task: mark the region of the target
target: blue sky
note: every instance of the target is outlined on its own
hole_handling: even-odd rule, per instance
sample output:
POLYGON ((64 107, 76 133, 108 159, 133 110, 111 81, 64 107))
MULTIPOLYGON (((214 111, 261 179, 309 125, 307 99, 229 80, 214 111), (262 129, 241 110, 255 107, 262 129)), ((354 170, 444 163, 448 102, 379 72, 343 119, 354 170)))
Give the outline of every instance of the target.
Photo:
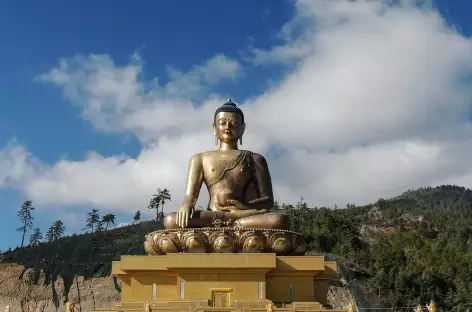
MULTIPOLYGON (((103 130, 94 123, 93 118, 83 117, 85 99, 72 99, 63 92, 64 85, 39 78, 58 66, 59 60, 81 55, 85 58, 92 54, 107 55, 114 60, 114 68, 129 66, 132 54, 138 52, 142 61, 140 79, 148 82, 156 76, 162 85, 173 80, 168 76, 168 66, 186 72, 219 54, 235 61, 244 69, 235 84, 234 79, 222 80, 210 90, 197 94, 179 95, 179 99, 195 100, 196 105, 209 99, 215 91, 220 98, 233 97, 239 102, 257 102, 287 81, 289 76, 304 65, 303 59, 274 62, 261 65, 254 61, 253 49, 272 51, 274 47, 295 42, 281 36, 281 28, 300 14, 292 1, 261 0, 257 1, 206 1, 205 5, 195 1, 136 1, 132 4, 125 1, 66 1, 52 0, 46 5, 37 1, 24 2, 18 1, 1 2, 0 7, 1 68, 0 77, 0 148, 7 148, 8 144, 20 145, 40 164, 33 168, 53 167, 61 159, 83 162, 87 152, 93 151, 105 157, 123 154, 136 159, 150 142, 132 130, 103 130)), ((80 200, 68 202, 48 200, 22 185, 33 180, 19 180, 3 184, 0 194, 3 215, 0 221, 0 251, 20 243, 21 233, 15 231, 20 225, 15 212, 26 198, 39 199, 39 209, 34 213, 35 225, 45 231, 56 219, 63 219, 71 232, 83 228, 86 212, 92 208, 80 200)), ((472 23, 466 14, 472 7, 467 0, 436 1, 436 5, 443 18, 457 27, 463 39, 472 34, 472 23)), ((144 208, 139 205, 116 210, 96 204, 102 212, 112 211, 118 215, 120 222, 128 222, 135 210, 144 208)), ((413 181, 411 185, 447 180, 450 176, 429 178, 419 181, 413 181)), ((286 195, 287 200, 299 196, 301 191, 292 191, 293 195, 286 195)), ((281 184, 279 194, 289 194, 286 187, 281 184)), ((279 143, 273 146, 284 147, 284 138, 281 134, 279 143)), ((184 192, 180 184, 174 188, 175 192, 184 192)), ((272 107, 266 104, 263 109, 272 111, 272 107)), ((307 182, 299 187, 306 192, 307 182)), ((175 166, 186 167, 186 163, 180 162, 175 166)), ((418 136, 411 127, 411 137, 418 136)), ((329 149, 343 149, 336 144, 329 149)), ((213 140, 208 129, 208 142, 213 140)), ((291 36, 303 36, 294 31, 291 36)), ((303 31, 305 25, 296 24, 303 31)), ((386 131, 385 136, 390 138, 391 133, 386 131)), ((286 103, 286 109, 290 110, 290 103, 286 103)), ((311 97, 305 97, 304 101, 309 102, 311 97)), ((372 144, 379 141, 372 137, 372 144)), ((156 184, 154 188, 167 186, 156 184)), ((103 183, 104 193, 107 186, 103 183)))
MULTIPOLYGON (((81 111, 66 101, 58 90, 37 81, 35 77, 55 66, 60 58, 78 54, 103 53, 111 54, 118 63, 126 61, 138 49, 146 61, 146 76, 165 76, 165 66, 169 64, 185 70, 219 52, 238 57, 238 50, 252 40, 257 40, 260 45, 266 46, 272 43, 278 30, 291 16, 294 8, 285 2, 259 1, 255 3, 245 3, 210 1, 204 7, 192 1, 178 1, 155 3, 148 1, 136 2, 132 5, 123 1, 86 1, 74 2, 53 1, 48 6, 35 1, 30 3, 8 2, 0 4, 0 35, 3 39, 2 49, 3 69, 0 75, 0 99, 2 106, 0 120, 0 140, 4 146, 14 137, 27 146, 30 151, 44 162, 52 163, 65 154, 70 159, 81 159, 86 151, 94 150, 104 155, 111 155, 123 152, 135 156, 141 147, 134 138, 128 136, 104 134, 96 131, 85 121, 80 118, 81 111)), ((2 204, 5 215, 0 221, 1 242, 0 251, 20 238, 20 233, 13 234, 17 224, 16 211, 25 197, 16 191, 6 190, 1 192, 2 204)), ((36 224, 44 229, 55 220, 50 214, 35 212, 36 224)), ((239 90, 231 90, 243 96, 247 92, 256 92, 249 82, 239 90)), ((265 79, 256 74, 252 79, 265 79)))

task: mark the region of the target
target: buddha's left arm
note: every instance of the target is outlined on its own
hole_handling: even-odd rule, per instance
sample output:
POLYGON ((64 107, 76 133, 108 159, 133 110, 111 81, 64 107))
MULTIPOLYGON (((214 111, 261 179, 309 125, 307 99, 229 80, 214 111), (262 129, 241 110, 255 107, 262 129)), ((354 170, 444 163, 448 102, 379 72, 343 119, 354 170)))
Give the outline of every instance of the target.
POLYGON ((260 195, 258 199, 253 200, 249 202, 249 209, 255 209, 259 210, 266 209, 268 210, 272 208, 274 204, 273 193, 270 173, 269 170, 266 159, 261 155, 255 153, 251 156, 253 156, 255 175, 254 176, 256 185, 260 195))

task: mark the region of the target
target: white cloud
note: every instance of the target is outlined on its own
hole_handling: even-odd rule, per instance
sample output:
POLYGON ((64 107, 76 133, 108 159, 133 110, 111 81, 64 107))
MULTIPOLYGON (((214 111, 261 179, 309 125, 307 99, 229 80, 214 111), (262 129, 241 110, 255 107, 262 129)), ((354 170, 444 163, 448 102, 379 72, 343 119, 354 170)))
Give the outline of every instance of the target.
MULTIPOLYGON (((303 1, 296 2, 297 15, 280 31, 285 43, 268 50, 252 50, 258 65, 277 61, 294 68, 281 83, 242 104, 248 124, 243 147, 267 154, 271 145, 284 150, 283 156, 269 158, 277 200, 294 203, 302 194, 309 204, 319 205, 350 202, 365 203, 383 196, 393 196, 406 189, 443 183, 459 183, 472 188, 472 171, 468 162, 472 155, 472 134, 467 116, 472 98, 471 89, 462 79, 472 72, 472 41, 448 27, 437 11, 404 4, 391 6, 379 1, 303 1)), ((165 206, 167 210, 175 210, 183 197, 188 161, 192 154, 212 148, 211 125, 214 109, 224 101, 213 93, 221 79, 235 80, 243 75, 242 66, 236 61, 219 54, 186 72, 169 68, 169 82, 162 84, 157 80, 145 81, 140 76, 143 64, 138 55, 127 66, 117 66, 109 55, 94 55, 61 60, 59 66, 42 76, 42 80, 60 86, 69 100, 83 107, 84 117, 99 130, 135 134, 143 144, 143 149, 136 159, 124 156, 106 157, 91 153, 82 161, 61 161, 51 166, 41 163, 18 144, 7 146, 0 154, 0 185, 18 187, 36 202, 61 205, 90 205, 133 212, 146 204, 156 187, 169 188, 174 200, 165 206)), ((205 196, 200 204, 205 205, 205 196)))
MULTIPOLYGON (((199 129, 202 122, 211 119, 211 110, 206 106, 196 108, 191 99, 195 97, 199 98, 209 93, 208 85, 216 85, 220 81, 226 79, 234 80, 241 75, 241 69, 238 62, 222 55, 218 55, 184 73, 168 67, 170 80, 162 86, 157 79, 146 81, 140 81, 143 63, 140 56, 135 54, 127 66, 117 66, 109 55, 76 56, 70 59, 61 59, 59 66, 40 76, 40 81, 52 83, 63 88, 65 97, 74 103, 83 106, 83 117, 100 130, 115 132, 130 132, 135 134, 144 141, 152 141, 162 135, 178 135, 185 131, 193 132, 199 129), (184 130, 176 124, 176 120, 185 125, 184 130)), ((207 104, 214 106, 222 100, 216 99, 207 104)))
POLYGON ((38 176, 37 171, 41 169, 41 164, 21 145, 16 140, 12 140, 4 149, 0 150, 0 187, 12 186, 15 187, 21 187, 21 183, 25 182, 31 177, 38 176))
POLYGON ((241 65, 235 60, 230 59, 224 55, 219 54, 208 60, 202 65, 196 65, 193 69, 186 73, 176 70, 171 67, 169 69, 170 76, 174 81, 166 86, 167 91, 172 91, 180 95, 187 89, 189 85, 194 85, 197 90, 202 87, 201 83, 207 83, 213 85, 218 83, 222 78, 229 79, 235 79, 242 74, 241 71, 241 65))

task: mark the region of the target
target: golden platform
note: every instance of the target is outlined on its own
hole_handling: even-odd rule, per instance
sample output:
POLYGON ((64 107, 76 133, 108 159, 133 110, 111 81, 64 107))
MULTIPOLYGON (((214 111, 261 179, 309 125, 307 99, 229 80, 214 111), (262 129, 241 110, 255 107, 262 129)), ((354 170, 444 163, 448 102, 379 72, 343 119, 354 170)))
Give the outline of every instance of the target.
POLYGON ((188 252, 211 253, 275 253, 278 255, 303 255, 306 250, 303 237, 299 234, 293 231, 273 229, 243 228, 219 227, 221 228, 195 228, 159 230, 151 233, 147 235, 144 244, 145 251, 150 255, 160 255, 172 253, 188 252))
POLYGON ((109 309, 97 309, 97 311, 262 311, 338 311, 326 308, 327 300, 327 281, 336 274, 336 263, 324 260, 324 256, 277 256, 271 253, 176 253, 157 256, 122 256, 120 261, 113 262, 112 274, 122 281, 121 303, 109 309))

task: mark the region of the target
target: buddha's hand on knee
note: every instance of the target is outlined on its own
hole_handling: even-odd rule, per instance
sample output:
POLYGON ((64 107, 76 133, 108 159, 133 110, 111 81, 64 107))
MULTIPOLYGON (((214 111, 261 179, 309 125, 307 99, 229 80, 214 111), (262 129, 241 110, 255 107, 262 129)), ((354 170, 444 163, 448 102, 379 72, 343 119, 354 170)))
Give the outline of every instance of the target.
POLYGON ((187 227, 189 218, 192 218, 195 211, 195 209, 193 205, 184 205, 180 207, 177 213, 177 215, 176 222, 178 226, 183 227, 187 227))

